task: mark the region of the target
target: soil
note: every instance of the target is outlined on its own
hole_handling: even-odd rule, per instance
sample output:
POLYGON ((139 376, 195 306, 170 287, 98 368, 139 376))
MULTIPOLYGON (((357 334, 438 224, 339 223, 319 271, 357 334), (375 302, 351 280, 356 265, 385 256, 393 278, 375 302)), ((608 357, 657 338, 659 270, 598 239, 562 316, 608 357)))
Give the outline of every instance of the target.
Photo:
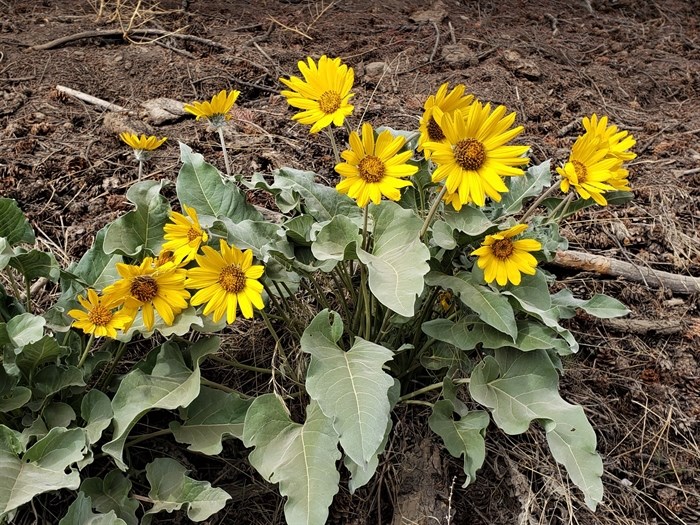
MULTIPOLYGON (((249 175, 285 166, 313 170, 330 183, 334 180, 332 154, 324 135, 312 136, 289 119, 293 112, 279 94, 279 77, 297 73, 296 62, 307 56, 339 56, 356 70, 355 117, 399 129, 415 129, 426 97, 443 82, 462 83, 479 98, 515 110, 526 131, 520 142, 533 145, 534 160, 564 161, 580 127, 580 117, 597 112, 636 136, 638 157, 630 166, 634 200, 627 205, 582 212, 568 222, 564 231, 574 249, 604 255, 649 268, 700 277, 700 168, 700 11, 696 0, 655 2, 634 0, 446 1, 431 5, 415 0, 302 1, 168 0, 158 2, 66 0, 0 0, 0 195, 16 199, 38 232, 38 244, 53 251, 64 265, 81 256, 100 228, 130 207, 124 192, 138 177, 132 155, 116 135, 125 128, 169 137, 167 143, 147 165, 148 178, 174 180, 178 169, 178 140, 186 143, 223 169, 223 160, 215 133, 185 117, 157 127, 143 120, 141 102, 164 96, 187 102, 206 99, 224 88, 242 92, 228 138, 234 172, 249 175), (209 39, 209 44, 177 37, 97 37, 78 39, 46 50, 31 47, 86 31, 124 30, 129 27, 166 30, 209 39), (133 115, 121 116, 59 93, 59 84, 133 110, 133 115)), ((603 291, 623 301, 645 328, 608 323, 581 315, 570 321, 583 350, 568 362, 561 386, 563 398, 583 405, 597 432, 605 467, 606 498, 595 514, 586 509, 565 475, 550 458, 540 429, 512 438, 489 428, 487 462, 474 483, 463 490, 461 466, 428 439, 427 414, 414 405, 398 410, 396 432, 374 483, 352 496, 342 487, 332 506, 330 523, 577 524, 700 524, 700 372, 698 295, 679 295, 625 280, 552 268, 562 284, 581 296, 603 291), (434 516, 399 515, 427 493, 434 502, 434 516), (673 330, 654 329, 675 322, 673 330)), ((214 481, 235 496, 228 507, 208 523, 283 523, 279 495, 246 466, 240 446, 229 442, 222 459, 191 455, 165 440, 161 446, 186 464, 195 478, 214 481)), ((157 523, 176 523, 172 515, 160 514, 157 523)))

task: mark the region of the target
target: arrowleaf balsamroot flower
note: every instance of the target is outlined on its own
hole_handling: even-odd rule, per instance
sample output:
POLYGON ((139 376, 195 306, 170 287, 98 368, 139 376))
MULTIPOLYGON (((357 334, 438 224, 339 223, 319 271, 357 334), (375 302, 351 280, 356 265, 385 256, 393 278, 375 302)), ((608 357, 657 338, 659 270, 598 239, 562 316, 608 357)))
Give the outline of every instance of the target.
POLYGON ((189 113, 196 116, 196 121, 204 118, 208 120, 213 126, 219 128, 224 126, 227 120, 231 118, 229 113, 233 107, 240 94, 236 89, 229 92, 222 90, 209 101, 200 102, 196 101, 189 104, 185 104, 184 110, 189 113))
POLYGON ((316 133, 332 123, 336 126, 342 126, 345 118, 352 114, 354 107, 349 104, 349 100, 354 94, 350 93, 354 80, 354 71, 345 64, 342 64, 340 58, 331 59, 324 55, 319 60, 317 65, 311 57, 307 57, 308 64, 302 61, 298 61, 298 67, 304 79, 294 76, 279 79, 291 90, 284 90, 280 93, 285 96, 289 105, 302 110, 291 118, 305 125, 312 125, 309 133, 316 133))
POLYGON ((186 270, 172 263, 166 263, 160 266, 156 266, 152 257, 146 257, 140 265, 130 265, 118 262, 115 267, 122 278, 104 289, 103 294, 112 295, 123 305, 123 311, 134 318, 140 308, 142 312, 144 324, 147 330, 151 330, 155 323, 154 309, 168 326, 172 325, 176 315, 186 308, 190 294, 185 288, 186 270))
POLYGON ((448 93, 448 83, 444 83, 440 87, 435 95, 430 95, 424 103, 424 113, 420 120, 419 129, 420 135, 417 147, 418 152, 424 151, 425 158, 430 158, 430 150, 424 150, 424 146, 425 142, 438 142, 445 143, 447 140, 443 132, 436 119, 440 119, 444 113, 450 115, 457 109, 466 110, 474 99, 473 95, 465 95, 465 85, 459 84, 448 93))
POLYGON ((362 138, 355 131, 351 132, 349 138, 350 149, 342 152, 341 156, 346 162, 335 165, 335 171, 341 175, 342 179, 335 188, 340 192, 348 195, 357 201, 358 206, 363 207, 371 201, 375 204, 380 204, 382 196, 395 201, 400 199, 400 188, 411 186, 413 182, 403 179, 418 172, 418 167, 406 163, 413 153, 409 151, 398 153, 405 143, 405 139, 400 136, 394 137, 389 130, 383 130, 375 140, 374 131, 369 122, 362 125, 362 138))
POLYGON ((199 266, 188 270, 187 288, 198 289, 190 301, 193 306, 205 304, 203 315, 208 315, 213 312, 213 321, 217 322, 226 314, 226 323, 231 324, 235 321, 238 307, 245 318, 252 318, 253 308, 264 309, 262 297, 263 286, 258 280, 264 272, 264 267, 260 265, 253 265, 253 255, 251 250, 242 251, 234 246, 229 245, 225 240, 221 239, 219 252, 208 246, 202 248, 203 255, 196 255, 196 261, 199 266))
POLYGON ((636 143, 634 137, 627 131, 621 131, 614 125, 608 125, 608 119, 606 115, 599 119, 595 113, 590 117, 583 117, 583 126, 587 134, 591 134, 599 137, 601 141, 601 145, 605 145, 609 149, 606 158, 616 158, 620 162, 611 170, 612 176, 607 182, 617 190, 626 191, 631 191, 628 179, 629 171, 622 166, 624 162, 635 159, 637 156, 634 152, 629 151, 636 143))
POLYGON ((164 238, 167 242, 162 245, 162 251, 173 251, 172 258, 176 264, 185 264, 193 259, 198 252, 201 244, 207 242, 209 238, 207 232, 202 229, 199 222, 196 210, 183 204, 183 208, 187 216, 177 212, 172 211, 170 214, 170 219, 173 223, 169 223, 164 226, 164 238))
POLYGON ((498 106, 492 112, 490 104, 483 105, 478 101, 471 104, 467 110, 456 110, 451 114, 434 114, 446 138, 446 142, 429 141, 424 144, 424 148, 429 151, 431 160, 438 165, 431 177, 435 183, 446 179, 445 185, 448 193, 457 193, 462 205, 472 202, 479 206, 483 206, 487 195, 497 202, 501 200, 500 194, 509 191, 501 176, 523 176, 523 170, 519 167, 528 163, 529 159, 523 156, 528 150, 530 146, 505 145, 522 132, 524 127, 520 126, 511 129, 516 117, 515 112, 505 116, 506 110, 505 106, 498 106))
POLYGON ((122 132, 119 136, 121 140, 133 149, 135 157, 140 161, 148 160, 152 152, 161 146, 167 139, 167 137, 158 138, 155 136, 147 136, 144 134, 138 135, 127 132, 122 132))
POLYGON ((122 330, 132 322, 132 317, 122 310, 116 311, 113 310, 119 306, 119 300, 113 296, 107 295, 99 296, 94 289, 87 289, 87 299, 81 295, 76 298, 85 310, 75 309, 70 310, 67 314, 75 319, 73 326, 82 330, 88 334, 94 334, 95 337, 102 337, 106 336, 113 339, 117 337, 116 330, 122 330))
POLYGON ((515 285, 519 285, 521 281, 521 272, 533 276, 536 272, 537 261, 529 252, 539 251, 542 247, 539 241, 532 239, 523 239, 513 240, 512 238, 527 230, 527 224, 519 224, 509 229, 492 235, 487 235, 481 247, 475 250, 470 254, 478 256, 477 263, 478 267, 484 270, 484 278, 489 284, 495 280, 501 287, 509 282, 515 285))

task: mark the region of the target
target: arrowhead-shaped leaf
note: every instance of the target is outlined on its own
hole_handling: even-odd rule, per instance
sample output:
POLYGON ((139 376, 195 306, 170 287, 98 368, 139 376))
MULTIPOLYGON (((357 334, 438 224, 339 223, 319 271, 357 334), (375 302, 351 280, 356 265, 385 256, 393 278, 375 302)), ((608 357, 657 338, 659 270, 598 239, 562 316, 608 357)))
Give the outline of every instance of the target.
POLYGON ((488 356, 475 367, 471 377, 470 392, 474 400, 490 409, 496 424, 508 434, 519 434, 525 432, 533 420, 540 421, 545 427, 548 444, 555 459, 565 467, 572 480, 584 493, 586 504, 593 510, 602 499, 603 489, 601 478, 603 470, 602 460, 596 452, 596 436, 581 407, 565 402, 558 394, 558 372, 545 350, 526 352, 510 349, 495 350, 494 357, 488 356))
POLYGON ((140 504, 134 499, 128 498, 133 484, 118 470, 112 470, 103 478, 98 477, 85 479, 80 486, 80 494, 84 494, 90 498, 95 508, 102 513, 107 513, 114 512, 114 514, 128 525, 137 525, 136 511, 140 504))
POLYGON ((374 241, 373 250, 371 254, 358 247, 358 257, 368 268, 370 288, 373 294, 381 303, 400 315, 409 317, 413 316, 416 299, 422 292, 424 287, 424 277, 430 269, 428 263, 430 252, 418 236, 423 223, 412 210, 406 210, 388 200, 379 206, 371 206, 374 225, 373 237, 374 241))
POLYGON ((362 237, 359 232, 357 224, 349 218, 341 215, 339 215, 324 224, 318 232, 311 246, 312 253, 318 260, 331 260, 338 261, 356 259, 356 250, 361 244, 362 237))
POLYGON ((324 525, 328 517, 328 509, 334 496, 338 491, 339 475, 335 465, 342 455, 337 447, 338 437, 330 421, 314 402, 308 407, 306 421, 303 425, 291 421, 284 405, 278 397, 272 394, 266 394, 255 399, 248 411, 244 426, 244 443, 246 447, 256 447, 249 455, 249 461, 266 480, 279 484, 280 493, 288 498, 285 507, 285 515, 288 525, 324 525))
POLYGON ((118 518, 113 511, 106 514, 97 514, 92 511, 92 503, 90 497, 86 497, 82 492, 79 492, 76 499, 69 507, 65 516, 59 521, 59 525, 127 525, 123 520, 118 518))
POLYGON ((471 237, 477 237, 482 235, 495 225, 480 209, 467 205, 466 204, 459 212, 449 209, 444 212, 444 221, 451 227, 471 237))
POLYGON ((60 269, 57 262, 52 254, 33 249, 26 252, 20 248, 16 248, 14 256, 9 259, 9 265, 17 270, 27 279, 31 281, 38 278, 43 277, 47 278, 53 282, 57 282, 60 275, 60 269))
POLYGON ((336 344, 343 332, 343 323, 338 314, 324 310, 315 317, 304 332, 301 341, 301 350, 312 355, 306 378, 307 393, 319 404, 325 415, 331 419, 345 453, 363 468, 377 452, 383 440, 391 407, 388 396, 388 390, 394 383, 393 378, 384 372, 382 366, 394 356, 389 349, 359 338, 347 353, 336 344))
POLYGON ((91 389, 83 398, 81 402, 81 417, 86 423, 85 430, 87 434, 88 443, 93 444, 98 442, 101 437, 103 432, 109 425, 113 416, 111 402, 108 396, 101 391, 96 389, 91 389))

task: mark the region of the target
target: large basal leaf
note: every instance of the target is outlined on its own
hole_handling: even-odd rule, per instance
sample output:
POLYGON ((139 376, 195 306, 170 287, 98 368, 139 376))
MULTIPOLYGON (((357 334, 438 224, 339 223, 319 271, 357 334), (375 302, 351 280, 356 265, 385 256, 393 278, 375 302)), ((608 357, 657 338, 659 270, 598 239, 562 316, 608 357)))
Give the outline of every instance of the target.
POLYGON ((308 408, 304 425, 291 421, 283 402, 273 394, 266 394, 255 399, 249 409, 245 419, 243 440, 246 447, 256 447, 249 455, 250 464, 270 483, 279 483, 280 495, 288 497, 285 507, 286 522, 290 525, 324 525, 328 518, 328 509, 338 489, 339 475, 335 464, 342 457, 338 447, 338 437, 330 421, 313 401, 308 408))
POLYGON ((566 403, 558 394, 558 372, 545 350, 537 350, 526 353, 511 349, 496 350, 494 357, 488 356, 475 367, 471 377, 470 392, 474 400, 490 409, 496 424, 508 434, 519 434, 525 432, 533 420, 539 421, 545 429, 548 444, 555 459, 565 467, 571 479, 583 491, 587 506, 593 510, 602 499, 603 489, 601 478, 603 471, 602 461, 596 450, 596 435, 581 406, 566 403))
POLYGON ((590 315, 604 319, 620 317, 627 315, 631 312, 623 303, 611 297, 601 294, 597 294, 587 300, 579 299, 574 297, 570 290, 564 289, 552 296, 552 304, 557 307, 561 318, 567 319, 574 316, 578 307, 590 315))
POLYGON ((184 143, 180 143, 181 160, 183 164, 179 172, 176 185, 176 189, 179 201, 184 205, 194 208, 198 214, 216 217, 227 217, 236 222, 248 219, 255 220, 261 220, 262 216, 250 205, 246 201, 245 197, 233 182, 224 182, 218 169, 205 161, 202 155, 194 152, 191 148, 184 143))
POLYGON ((60 275, 60 269, 57 262, 52 254, 33 249, 26 252, 20 248, 16 248, 14 256, 9 259, 9 265, 14 268, 30 281, 42 277, 48 278, 51 282, 57 282, 60 275))
POLYGON ((92 505, 101 513, 113 513, 127 525, 138 525, 138 520, 135 515, 140 503, 136 500, 128 497, 132 487, 132 483, 118 470, 112 470, 103 478, 98 477, 85 479, 80 486, 80 494, 84 494, 92 500, 92 505))
POLYGON ((158 252, 163 242, 163 227, 168 220, 170 209, 168 202, 160 193, 165 181, 143 181, 135 184, 129 188, 126 194, 127 199, 135 205, 136 209, 129 212, 112 223, 108 228, 104 238, 103 249, 106 254, 118 253, 131 256, 135 256, 146 250, 153 254, 158 252))
POLYGON ((321 226, 320 230, 316 233, 315 238, 311 246, 311 250, 314 256, 320 260, 331 260, 338 261, 356 259, 356 250, 361 245, 362 237, 359 232, 357 224, 349 218, 341 215, 338 215, 321 226))
POLYGON ((32 228, 21 210, 14 199, 6 198, 0 198, 0 237, 5 238, 11 247, 20 243, 34 244, 35 240, 35 236, 32 228))
POLYGON ((484 411, 478 411, 456 410, 454 403, 446 398, 437 402, 433 407, 432 413, 428 420, 431 430, 441 437, 449 453, 456 458, 464 455, 464 464, 463 468, 466 478, 463 488, 467 486, 476 476, 476 472, 483 464, 485 457, 485 443, 484 439, 485 431, 490 421, 488 414, 484 411), (456 414, 459 419, 454 419, 456 414))
POLYGON ((15 363, 26 378, 32 376, 39 366, 43 364, 54 360, 65 353, 63 349, 59 346, 54 337, 47 335, 36 341, 15 350, 16 355, 15 359, 15 363))
POLYGON ((551 178, 550 159, 538 165, 530 167, 523 176, 509 177, 507 181, 509 191, 503 194, 500 204, 500 215, 511 215, 520 211, 523 207, 523 203, 526 198, 539 196, 545 187, 551 186, 551 178))
POLYGON ((477 237, 482 235, 495 225, 480 209, 466 205, 458 212, 451 209, 446 210, 444 214, 444 221, 451 227, 471 237, 477 237))
POLYGON ((276 193, 278 206, 285 213, 300 205, 307 212, 319 222, 327 221, 338 215, 342 215, 354 220, 358 225, 362 222, 360 209, 351 198, 338 192, 335 188, 314 181, 316 174, 312 172, 298 170, 291 168, 282 168, 274 172, 274 182, 270 189, 276 193))
POLYGON ((150 484, 149 498, 153 501, 154 505, 145 514, 154 514, 162 511, 171 512, 182 509, 186 511, 189 519, 196 522, 204 521, 221 510, 225 505, 227 500, 232 497, 220 488, 213 488, 209 482, 203 481, 198 481, 186 476, 187 470, 178 462, 169 458, 158 458, 146 466, 146 476, 150 484))
POLYGON ((472 283, 470 274, 464 272, 454 277, 436 272, 432 272, 427 275, 425 280, 426 284, 433 286, 439 286, 446 289, 452 289, 459 297, 462 302, 478 315, 481 320, 501 332, 508 335, 514 343, 517 337, 517 328, 513 310, 506 297, 483 286, 472 283))
POLYGON ((5 325, 2 339, 0 343, 12 345, 13 348, 17 349, 29 344, 35 343, 43 337, 44 327, 46 322, 43 317, 34 315, 30 313, 25 313, 12 317, 5 325))
POLYGON ((384 305, 400 315, 409 317, 413 316, 416 299, 422 292, 424 287, 424 277, 430 269, 428 263, 430 252, 418 236, 423 223, 412 210, 406 210, 393 202, 387 201, 378 206, 371 206, 371 212, 374 224, 373 238, 375 243, 371 254, 358 247, 358 257, 367 267, 369 275, 369 286, 374 296, 384 305))
POLYGON ((186 365, 180 348, 172 342, 164 344, 158 354, 155 365, 149 374, 140 369, 134 369, 123 378, 112 401, 112 408, 114 413, 113 424, 113 439, 102 447, 103 452, 113 457, 118 467, 124 471, 128 467, 122 460, 124 443, 131 429, 144 414, 153 409, 174 409, 187 406, 199 395, 200 385, 200 373, 199 364, 203 357, 219 349, 220 340, 217 336, 199 341, 190 347, 193 370, 186 365))
POLYGON ((37 495, 47 492, 65 488, 74 490, 78 488, 80 481, 79 473, 70 466, 83 458, 86 447, 85 432, 81 429, 54 428, 22 455, 23 448, 16 434, 5 427, 0 425, 0 521, 8 513, 29 501, 37 495))
POLYGON ((89 250, 82 256, 80 260, 75 266, 71 268, 71 272, 76 276, 88 287, 100 290, 118 279, 119 275, 116 269, 116 263, 121 261, 121 256, 105 253, 104 248, 104 242, 108 227, 105 227, 98 231, 93 244, 89 250))
POLYGON ((68 511, 64 517, 59 521, 59 525, 127 525, 124 520, 117 517, 115 513, 111 511, 106 514, 97 514, 93 512, 91 498, 86 496, 80 491, 73 503, 69 506, 68 511))
POLYGON ((93 389, 86 393, 81 402, 81 418, 86 422, 85 430, 87 435, 88 443, 93 444, 97 443, 101 437, 103 432, 109 425, 113 416, 111 402, 108 396, 98 389, 93 389))
POLYGON ((45 398, 59 392, 64 389, 73 386, 85 386, 83 371, 74 366, 67 366, 50 364, 42 369, 33 376, 33 394, 37 404, 41 404, 45 398))
POLYGON ((255 257, 265 263, 269 260, 271 254, 280 253, 289 258, 293 258, 293 249, 287 240, 284 230, 280 225, 268 222, 246 220, 236 223, 229 219, 223 219, 214 223, 215 227, 225 230, 221 234, 227 239, 228 243, 234 245, 242 250, 251 249, 255 257))
POLYGON ((351 349, 346 352, 336 345, 343 332, 343 324, 339 314, 325 310, 315 317, 305 331, 301 339, 301 350, 312 355, 306 378, 306 389, 311 398, 318 402, 325 415, 331 419, 345 453, 355 462, 364 468, 368 462, 377 452, 383 440, 391 407, 388 396, 388 390, 393 384, 393 378, 384 372, 382 366, 394 356, 389 349, 357 337, 351 349))
POLYGON ((243 432, 243 425, 248 408, 251 402, 243 399, 237 395, 201 386, 199 396, 185 408, 181 410, 181 416, 185 423, 173 422, 169 425, 177 442, 189 444, 188 450, 210 455, 216 455, 222 452, 222 439, 226 436, 233 436, 242 440, 243 432))

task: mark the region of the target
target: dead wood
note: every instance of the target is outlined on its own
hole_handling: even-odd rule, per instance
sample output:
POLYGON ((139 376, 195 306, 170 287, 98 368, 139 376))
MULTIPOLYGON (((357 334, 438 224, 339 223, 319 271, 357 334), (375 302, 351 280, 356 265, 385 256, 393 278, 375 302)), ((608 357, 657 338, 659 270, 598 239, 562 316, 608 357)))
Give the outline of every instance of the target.
POLYGON ((700 278, 685 276, 648 268, 642 268, 633 264, 602 256, 575 251, 558 251, 553 262, 555 264, 562 267, 577 270, 594 272, 598 274, 624 278, 629 280, 643 283, 651 287, 666 288, 676 293, 690 294, 700 292, 700 278))
POLYGON ((59 38, 46 43, 33 46, 29 49, 40 50, 46 50, 60 47, 68 43, 79 40, 91 38, 110 37, 121 37, 126 40, 130 37, 157 36, 162 37, 173 37, 200 43, 226 50, 233 51, 229 47, 212 40, 192 35, 157 29, 136 29, 126 32, 118 30, 102 31, 87 31, 59 38))

